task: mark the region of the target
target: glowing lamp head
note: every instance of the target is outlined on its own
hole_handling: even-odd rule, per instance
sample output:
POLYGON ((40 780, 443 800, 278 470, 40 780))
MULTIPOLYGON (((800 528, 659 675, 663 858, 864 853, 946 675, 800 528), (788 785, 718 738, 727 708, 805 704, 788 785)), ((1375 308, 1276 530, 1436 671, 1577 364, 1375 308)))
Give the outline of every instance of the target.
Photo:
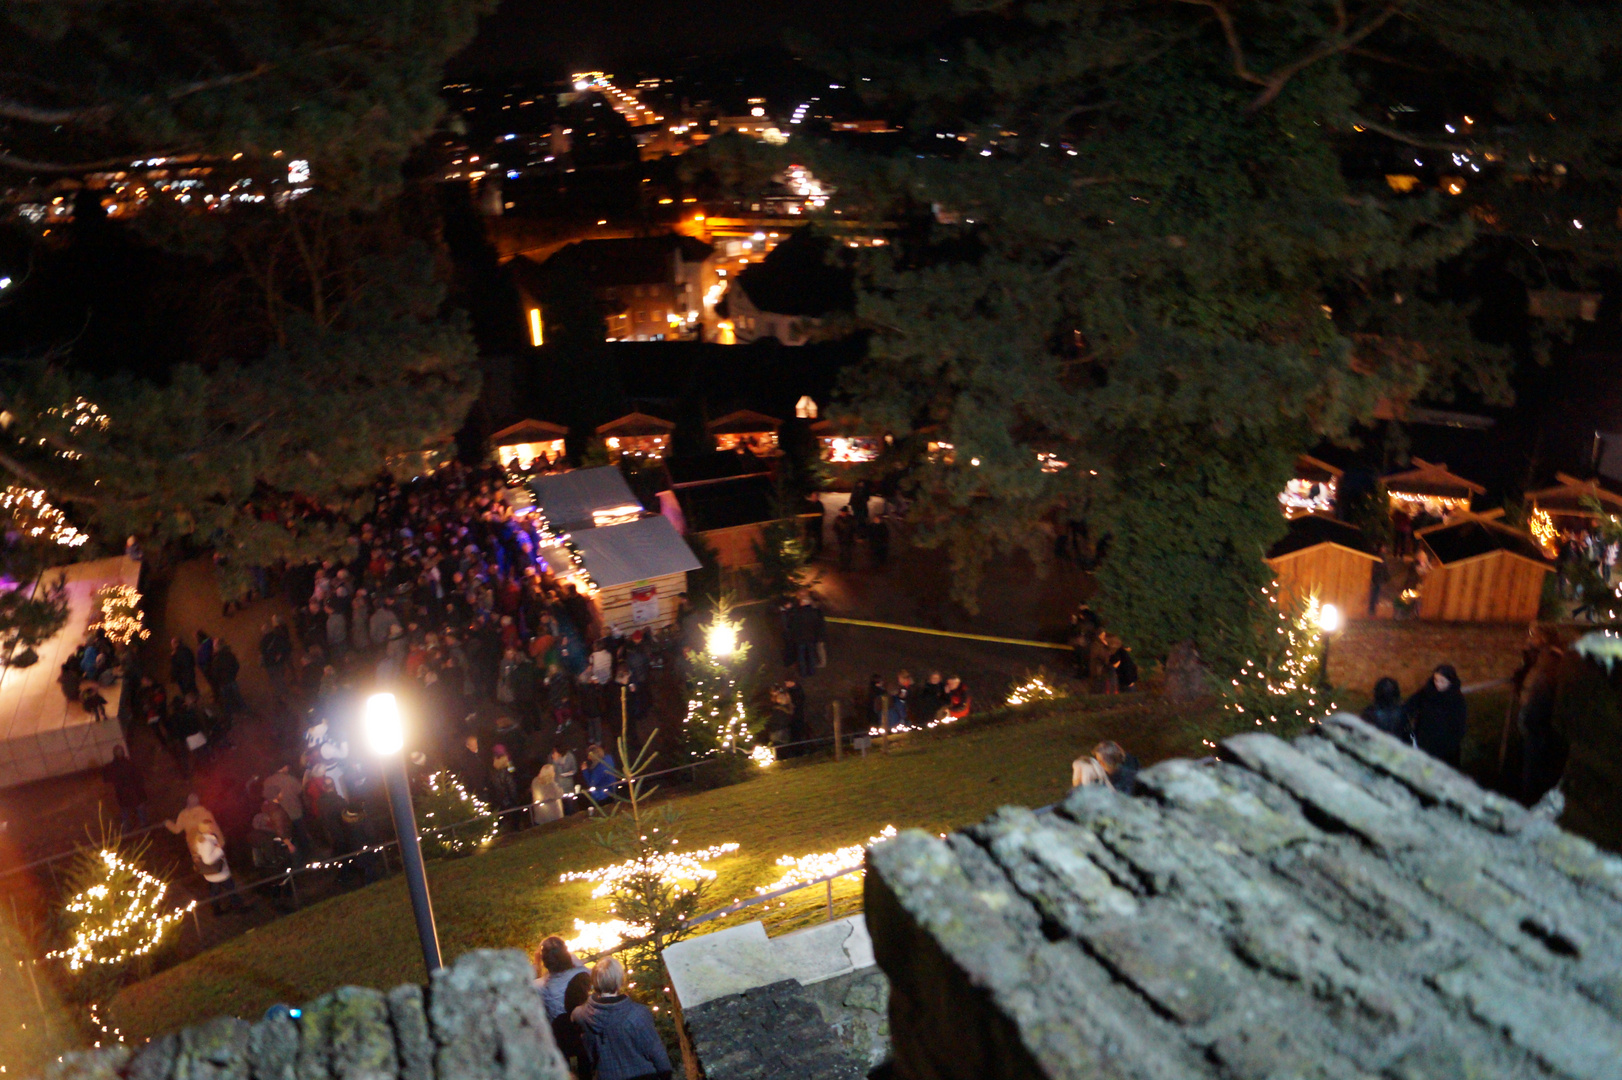
POLYGON ((710 656, 717 659, 723 659, 730 656, 736 651, 738 644, 738 628, 736 624, 718 617, 706 630, 706 649, 710 656))
POLYGON ((1343 621, 1342 614, 1337 606, 1333 604, 1324 604, 1320 610, 1318 620, 1319 629, 1326 634, 1333 634, 1340 630, 1343 621))
POLYGON ((364 710, 364 728, 368 745, 372 752, 380 757, 397 754, 403 749, 403 724, 398 704, 394 695, 390 693, 376 693, 367 698, 364 710))

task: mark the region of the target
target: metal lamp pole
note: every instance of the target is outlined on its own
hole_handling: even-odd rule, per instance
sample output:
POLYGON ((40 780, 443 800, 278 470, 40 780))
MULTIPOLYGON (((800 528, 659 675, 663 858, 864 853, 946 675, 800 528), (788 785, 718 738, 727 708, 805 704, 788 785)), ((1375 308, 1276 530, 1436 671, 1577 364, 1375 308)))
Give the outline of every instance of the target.
POLYGON ((1329 670, 1331 645, 1334 636, 1341 628, 1343 622, 1341 613, 1335 604, 1324 604, 1319 612, 1318 623, 1323 639, 1323 651, 1321 659, 1319 675, 1319 687, 1326 690, 1330 688, 1329 670))
POLYGON ((380 758, 392 817, 399 844, 413 912, 426 970, 430 976, 443 966, 403 753, 403 729, 398 704, 393 694, 379 693, 369 697, 365 709, 365 728, 372 751, 380 758))

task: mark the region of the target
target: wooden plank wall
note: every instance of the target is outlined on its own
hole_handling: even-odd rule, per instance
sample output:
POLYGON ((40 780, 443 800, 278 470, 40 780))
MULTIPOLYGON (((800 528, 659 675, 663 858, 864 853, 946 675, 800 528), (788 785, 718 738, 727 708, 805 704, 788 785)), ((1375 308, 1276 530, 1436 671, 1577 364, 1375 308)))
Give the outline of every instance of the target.
MULTIPOLYGON (((631 595, 634 585, 628 584, 600 590, 594 597, 605 633, 615 627, 625 634, 636 628, 631 619, 631 595)), ((684 572, 652 579, 647 583, 657 587, 658 618, 655 622, 640 624, 643 629, 660 628, 675 624, 679 613, 680 597, 686 590, 686 574, 684 572)))
POLYGON ((1320 603, 1334 603, 1346 618, 1366 618, 1368 611, 1368 600, 1372 582, 1372 560, 1336 546, 1321 544, 1267 561, 1287 595, 1305 596, 1317 591, 1320 603))
POLYGON ((1422 618, 1446 621, 1488 622, 1529 622, 1538 616, 1544 577, 1549 569, 1500 551, 1434 569, 1426 578, 1421 595, 1420 614, 1422 618))

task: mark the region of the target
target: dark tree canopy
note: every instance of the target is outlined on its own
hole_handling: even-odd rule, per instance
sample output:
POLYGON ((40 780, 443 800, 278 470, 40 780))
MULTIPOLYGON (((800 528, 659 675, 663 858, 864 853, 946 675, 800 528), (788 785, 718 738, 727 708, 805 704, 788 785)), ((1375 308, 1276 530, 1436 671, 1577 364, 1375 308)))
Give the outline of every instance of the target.
POLYGON ((1370 417, 1377 401, 1464 394, 1494 403, 1508 399, 1508 356, 1470 338, 1471 303, 1438 285, 1438 268, 1488 256, 1502 260, 1533 289, 1572 288, 1617 254, 1621 5, 1483 0, 1238 3, 1227 0, 959 0, 964 19, 907 56, 844 58, 853 85, 887 88, 872 104, 905 122, 909 145, 883 157, 829 146, 810 157, 846 191, 862 191, 870 214, 903 215, 915 226, 867 257, 856 316, 874 331, 869 361, 848 387, 860 416, 916 453, 921 429, 955 446, 954 462, 915 470, 925 536, 957 554, 960 598, 972 598, 979 564, 1010 548, 1052 549, 1042 524, 1084 517, 1116 538, 1099 574, 1110 624, 1150 654, 1190 637, 1212 657, 1268 576, 1260 555, 1283 529, 1275 501, 1295 453, 1370 417))
POLYGON ((0 302, 10 363, 0 375, 0 468, 22 487, 42 491, 107 545, 138 535, 148 550, 204 547, 226 555, 231 569, 333 551, 368 482, 392 458, 450 438, 477 392, 478 376, 466 316, 447 307, 436 203, 402 180, 404 159, 441 118, 442 64, 470 38, 490 0, 340 0, 316 4, 300 0, 39 0, 0 7, 0 188, 15 203, 66 190, 76 201, 75 220, 49 234, 19 225, 31 267, 0 302), (214 187, 271 194, 204 211, 179 188, 157 189, 130 222, 107 220, 102 207, 106 186, 157 159, 204 171, 214 187))

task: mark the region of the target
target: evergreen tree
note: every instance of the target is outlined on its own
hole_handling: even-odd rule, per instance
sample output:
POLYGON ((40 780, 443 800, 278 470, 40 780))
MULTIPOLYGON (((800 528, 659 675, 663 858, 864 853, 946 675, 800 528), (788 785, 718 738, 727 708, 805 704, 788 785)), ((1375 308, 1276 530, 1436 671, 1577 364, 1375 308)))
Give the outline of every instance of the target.
POLYGON ((1469 306, 1437 284, 1439 266, 1492 256, 1535 286, 1570 284, 1620 247, 1613 151, 1622 133, 1615 68, 1620 10, 1613 4, 1371 0, 1361 3, 962 0, 963 19, 903 56, 844 58, 851 85, 874 92, 873 106, 906 123, 895 154, 797 146, 795 156, 865 201, 844 210, 903 219, 894 243, 866 251, 856 318, 874 332, 868 361, 847 384, 854 410, 913 457, 923 540, 952 549, 957 597, 972 605, 980 565, 1019 546, 1044 559, 1052 546, 1035 523, 1086 516, 1114 530, 1099 604, 1112 623, 1149 654, 1188 638, 1207 656, 1231 653, 1220 627, 1239 622, 1265 576, 1260 556, 1284 528, 1274 501, 1295 453, 1370 416, 1377 401, 1466 392, 1492 402, 1508 399, 1505 355, 1469 339, 1469 306), (925 464, 917 431, 955 446, 954 461, 925 464))
POLYGON ((1260 601, 1252 604, 1256 616, 1235 630, 1234 652, 1244 656, 1219 686, 1223 712, 1213 728, 1204 730, 1206 744, 1212 747, 1223 737, 1262 729, 1284 738, 1297 736, 1337 709, 1329 689, 1320 685, 1325 645, 1319 625, 1320 607, 1316 598, 1286 595, 1274 581, 1260 591, 1260 601))
POLYGON ((744 754, 753 731, 747 692, 741 672, 745 671, 750 645, 738 640, 738 625, 728 618, 728 606, 723 599, 706 631, 706 646, 703 651, 688 651, 688 702, 683 731, 684 744, 689 756, 696 759, 721 754, 744 754))
POLYGON ((247 566, 336 553, 367 484, 392 457, 444 440, 460 425, 479 385, 466 318, 447 309, 438 266, 436 212, 402 185, 403 158, 441 118, 441 65, 470 38, 488 0, 445 0, 408 6, 377 0, 83 4, 49 1, 0 9, 0 169, 9 201, 36 199, 43 185, 137 162, 178 158, 239 197, 200 208, 183 187, 152 188, 132 224, 108 222, 95 191, 80 190, 71 226, 29 236, 36 272, 14 283, 6 301, 19 327, 2 345, 20 359, 0 381, 0 425, 8 436, 0 468, 111 546, 137 535, 153 555, 207 546, 228 557, 227 595, 241 593, 247 566))
POLYGON ((413 796, 413 807, 421 834, 421 844, 425 857, 455 857, 474 854, 494 841, 500 823, 491 807, 475 794, 467 790, 453 773, 442 771, 428 775, 424 788, 413 796))

